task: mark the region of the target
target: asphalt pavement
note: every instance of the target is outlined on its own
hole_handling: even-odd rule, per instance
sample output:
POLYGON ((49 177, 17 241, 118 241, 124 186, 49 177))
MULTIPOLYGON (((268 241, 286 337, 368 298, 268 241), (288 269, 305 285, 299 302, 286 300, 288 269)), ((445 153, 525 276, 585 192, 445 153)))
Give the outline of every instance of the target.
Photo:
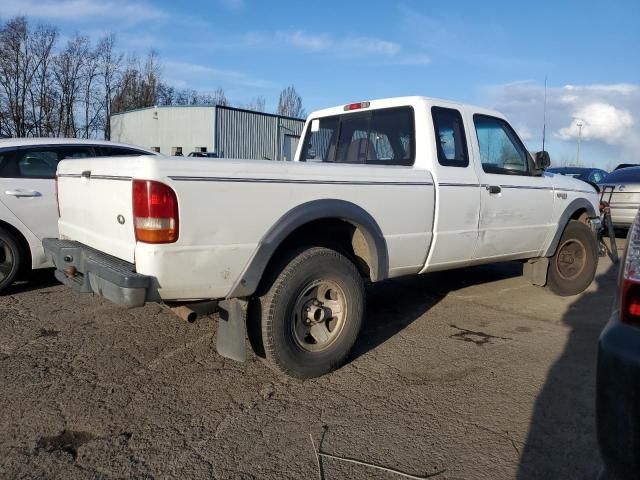
POLYGON ((369 287, 365 326, 348 364, 333 374, 303 383, 278 376, 252 354, 244 364, 223 359, 215 353, 216 316, 205 317, 190 325, 157 304, 126 311, 99 297, 70 291, 52 280, 51 272, 40 272, 29 282, 17 285, 0 298, 0 478, 134 478, 401 479, 410 476, 441 479, 517 479, 594 478, 600 467, 594 420, 595 342, 608 317, 615 290, 615 268, 607 258, 601 259, 595 283, 579 297, 560 298, 523 280, 520 263, 505 263, 389 281, 369 287))

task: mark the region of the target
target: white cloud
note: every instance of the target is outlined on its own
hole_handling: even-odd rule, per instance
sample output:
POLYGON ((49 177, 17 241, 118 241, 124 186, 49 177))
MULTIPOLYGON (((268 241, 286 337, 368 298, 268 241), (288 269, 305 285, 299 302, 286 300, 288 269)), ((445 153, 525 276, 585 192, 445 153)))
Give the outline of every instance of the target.
POLYGON ((252 47, 273 47, 282 45, 314 53, 323 53, 341 57, 377 56, 387 58, 394 58, 401 52, 401 46, 394 42, 377 38, 358 36, 337 37, 324 33, 309 33, 303 30, 297 29, 295 30, 280 30, 271 34, 259 33, 250 33, 245 35, 245 45, 252 47))
POLYGON ((141 23, 166 19, 168 15, 165 11, 141 2, 121 0, 108 0, 104 1, 92 0, 69 0, 55 1, 47 0, 43 1, 21 0, 3 0, 0 4, 0 17, 10 17, 20 15, 46 20, 69 21, 92 19, 99 21, 106 19, 125 21, 129 24, 141 23))
POLYGON ((560 129, 555 133, 561 140, 571 140, 576 139, 580 131, 579 122, 582 126, 581 131, 581 136, 586 140, 599 140, 611 145, 624 143, 627 138, 633 134, 632 127, 634 123, 634 118, 630 112, 605 103, 591 103, 579 109, 572 114, 573 119, 569 126, 560 129))
MULTIPOLYGON (((610 84, 570 85, 548 88, 546 116, 547 141, 557 142, 556 146, 566 152, 575 152, 575 144, 578 131, 577 120, 583 121, 581 136, 585 150, 592 147, 605 162, 637 158, 640 147, 640 124, 638 117, 640 110, 640 84, 612 83, 610 84)), ((493 87, 491 94, 493 107, 507 115, 521 133, 524 126, 531 135, 527 140, 537 147, 542 143, 544 99, 544 85, 531 81, 522 81, 493 87)))
POLYGON ((230 70, 219 69, 205 65, 169 59, 163 62, 164 72, 169 83, 176 86, 193 85, 196 78, 200 87, 204 90, 213 90, 219 86, 227 84, 241 87, 266 89, 275 88, 275 84, 266 80, 252 77, 246 73, 230 70))
POLYGON ((276 39, 295 47, 310 51, 324 51, 330 49, 334 44, 334 40, 329 35, 317 34, 308 34, 301 30, 297 30, 293 31, 278 31, 274 34, 276 39))

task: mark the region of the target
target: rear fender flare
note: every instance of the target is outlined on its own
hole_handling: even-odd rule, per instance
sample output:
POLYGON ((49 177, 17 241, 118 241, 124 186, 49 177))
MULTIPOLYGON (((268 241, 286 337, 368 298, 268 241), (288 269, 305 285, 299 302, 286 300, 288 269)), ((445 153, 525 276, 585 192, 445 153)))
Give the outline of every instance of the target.
POLYGON ((251 296, 257 289, 263 274, 268 264, 276 250, 287 237, 300 227, 315 220, 328 219, 339 219, 350 223, 360 229, 366 241, 371 259, 371 281, 378 281, 388 278, 388 271, 389 267, 387 246, 386 241, 378 224, 372 216, 362 208, 355 204, 347 201, 335 199, 324 199, 307 202, 294 207, 286 213, 268 230, 259 243, 257 248, 248 264, 232 288, 227 298, 237 298, 251 296))

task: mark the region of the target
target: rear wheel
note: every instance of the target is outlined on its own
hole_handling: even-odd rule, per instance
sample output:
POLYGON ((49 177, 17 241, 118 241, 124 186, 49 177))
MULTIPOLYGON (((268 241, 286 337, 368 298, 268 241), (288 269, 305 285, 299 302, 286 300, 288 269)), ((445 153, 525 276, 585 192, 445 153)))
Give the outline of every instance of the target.
POLYGON ((598 261, 598 248, 595 236, 589 226, 576 220, 571 220, 567 225, 558 245, 555 255, 550 260, 547 285, 551 291, 560 296, 566 296, 577 295, 586 289, 594 279, 598 261))
POLYGON ((299 251, 286 259, 272 272, 272 279, 266 287, 266 293, 257 299, 257 308, 252 309, 254 315, 259 315, 261 339, 264 355, 270 366, 281 373, 301 379, 312 378, 331 372, 343 364, 357 337, 361 326, 364 308, 364 286, 358 270, 350 260, 336 251, 327 248, 313 247, 299 251))
POLYGON ((22 261, 21 251, 17 242, 11 234, 0 228, 0 293, 11 284, 20 270, 22 261))

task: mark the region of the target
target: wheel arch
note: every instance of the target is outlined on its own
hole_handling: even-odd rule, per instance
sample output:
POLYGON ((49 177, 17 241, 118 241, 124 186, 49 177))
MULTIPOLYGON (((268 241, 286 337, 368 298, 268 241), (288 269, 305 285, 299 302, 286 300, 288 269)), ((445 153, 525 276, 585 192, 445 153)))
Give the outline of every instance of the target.
POLYGON ((21 231, 11 224, 3 220, 0 220, 0 229, 4 230, 8 233, 14 238, 22 252, 24 256, 24 260, 22 262, 22 266, 21 270, 24 272, 30 270, 32 266, 31 249, 28 241, 21 231))
POLYGON ((260 241, 255 252, 240 276, 233 286, 227 298, 248 297, 256 291, 264 273, 280 247, 286 244, 288 240, 295 239, 297 234, 318 225, 333 222, 334 226, 339 222, 353 227, 350 250, 361 262, 355 264, 364 276, 368 276, 373 281, 379 281, 387 278, 389 266, 387 245, 381 229, 375 219, 361 207, 348 201, 335 199, 323 199, 303 203, 286 212, 267 232, 260 241), (366 264, 367 272, 362 271, 366 264))
POLYGON ((561 237, 566 227, 570 220, 577 220, 585 222, 589 218, 597 217, 598 214, 592 204, 587 200, 583 198, 579 198, 573 200, 565 209, 560 217, 556 231, 546 251, 543 256, 550 257, 554 255, 558 246, 561 237))

